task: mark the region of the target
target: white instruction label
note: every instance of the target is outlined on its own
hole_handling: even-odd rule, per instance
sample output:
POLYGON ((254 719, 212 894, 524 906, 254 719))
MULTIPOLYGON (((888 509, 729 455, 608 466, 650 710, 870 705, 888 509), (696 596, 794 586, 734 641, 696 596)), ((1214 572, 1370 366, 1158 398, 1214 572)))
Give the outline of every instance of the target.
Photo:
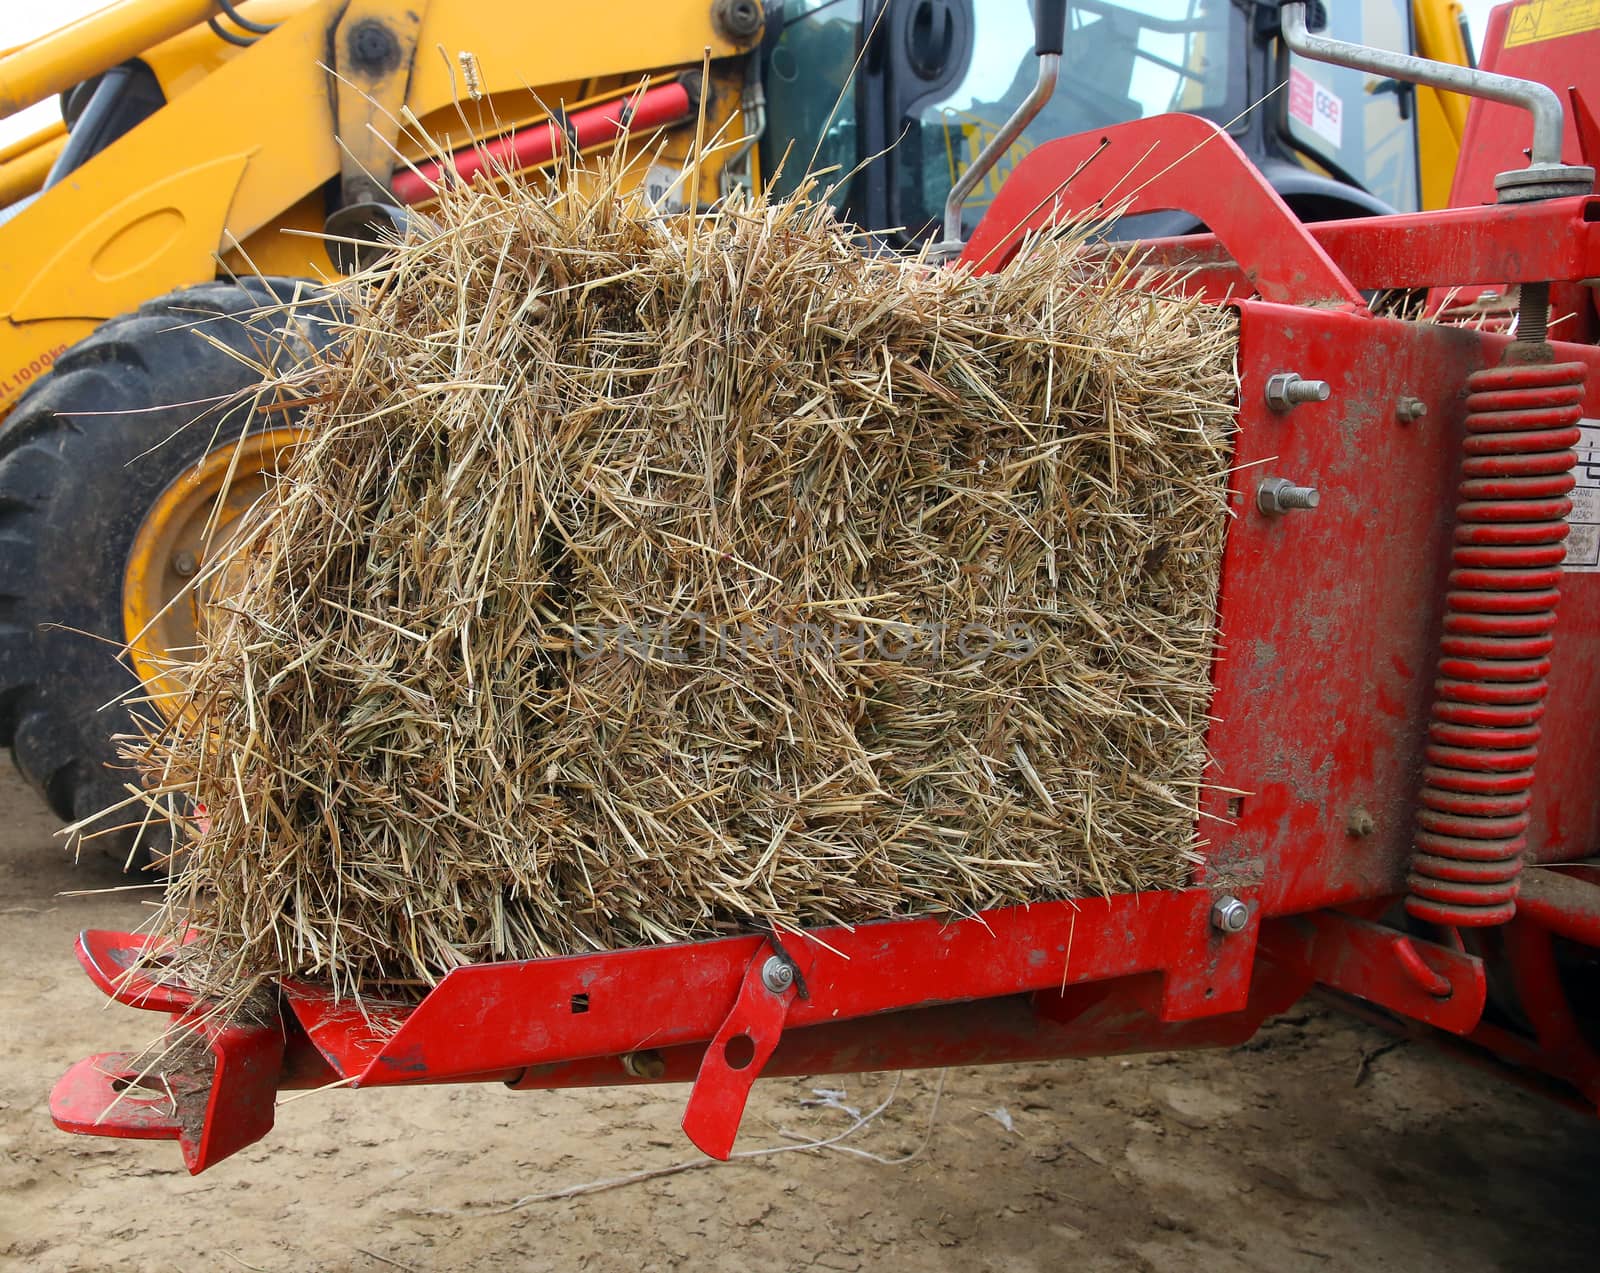
POLYGON ((1569 519, 1569 531, 1565 568, 1571 571, 1600 572, 1600 420, 1580 420, 1581 438, 1577 446, 1576 485, 1571 494, 1573 506, 1569 519))
POLYGON ((1291 118, 1305 125, 1335 148, 1342 146, 1342 125, 1343 103, 1339 96, 1298 68, 1293 66, 1290 71, 1289 92, 1289 111, 1291 118))
POLYGON ((684 194, 687 174, 682 170, 669 164, 656 164, 647 169, 644 182, 644 191, 649 201, 660 213, 674 214, 684 212, 686 204, 684 194))

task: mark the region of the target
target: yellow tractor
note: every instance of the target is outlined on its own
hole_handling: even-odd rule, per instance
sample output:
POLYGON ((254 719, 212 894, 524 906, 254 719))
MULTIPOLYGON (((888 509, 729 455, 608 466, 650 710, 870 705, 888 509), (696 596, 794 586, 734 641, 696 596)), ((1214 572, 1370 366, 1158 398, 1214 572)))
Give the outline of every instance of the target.
MULTIPOLYGON (((322 287, 445 181, 529 170, 627 145, 637 179, 664 211, 702 206, 763 182, 788 188, 814 170, 843 215, 893 248, 937 236, 950 189, 1033 88, 1032 11, 1023 0, 614 0, 601 12, 491 0, 125 0, 0 58, 0 118, 60 95, 63 122, 0 151, 0 739, 61 818, 78 819, 126 798, 112 737, 129 728, 127 698, 142 682, 157 706, 175 694, 170 662, 192 644, 207 587, 186 588, 265 488, 298 423, 297 405, 250 394, 269 369, 335 339, 322 287)), ((1176 109, 1225 123, 1301 218, 1314 221, 1444 204, 1465 118, 1464 103, 1433 90, 1298 61, 1280 38, 1276 0, 1070 0, 1057 92, 965 200, 968 230, 1013 163, 1040 141, 1176 109)), ((1456 6, 1441 0, 1342 0, 1327 16, 1331 35, 1461 63, 1467 56, 1456 6)), ((1143 235, 1199 228, 1140 226, 1143 235)), ((103 840, 125 853, 128 835, 103 840)))

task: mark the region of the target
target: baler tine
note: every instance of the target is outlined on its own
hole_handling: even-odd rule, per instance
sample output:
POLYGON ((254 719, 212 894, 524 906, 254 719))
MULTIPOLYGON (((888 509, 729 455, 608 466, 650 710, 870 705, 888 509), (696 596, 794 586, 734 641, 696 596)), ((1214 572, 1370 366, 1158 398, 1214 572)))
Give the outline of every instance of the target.
POLYGON ((1539 86, 1317 39, 1306 31, 1304 4, 1283 5, 1285 39, 1304 55, 1530 106, 1537 118, 1532 165, 1501 178, 1501 206, 1303 226, 1223 130, 1195 116, 1164 116, 1041 145, 1016 167, 960 257, 971 269, 1000 270, 1025 235, 1063 216, 1182 209, 1215 233, 1150 245, 1152 259, 1191 265, 1185 286, 1237 312, 1241 393, 1219 607, 1223 649, 1215 664, 1204 858, 1189 889, 1003 909, 960 920, 902 919, 778 940, 759 936, 457 969, 417 1005, 368 1004, 369 1019, 316 986, 285 983, 268 1021, 219 1025, 184 987, 130 972, 141 938, 85 932, 77 950, 93 981, 117 1001, 170 1014, 196 1038, 163 1072, 138 1075, 125 1055, 91 1057, 67 1072, 51 1096, 54 1120, 71 1132, 179 1139, 190 1170, 201 1171, 271 1128, 275 1090, 344 1080, 354 1087, 495 1079, 519 1089, 693 1079, 683 1126, 697 1146, 725 1158, 755 1076, 1009 1061, 1235 1044, 1318 985, 1375 1005, 1401 1024, 1555 1080, 1570 1100, 1600 1102, 1600 1062, 1579 1031, 1560 979, 1553 935, 1593 951, 1600 936, 1600 861, 1590 859, 1600 827, 1592 775, 1600 769, 1600 574, 1560 571, 1580 416, 1594 407, 1600 349, 1546 340, 1547 287, 1600 277, 1600 201, 1591 197, 1593 171, 1560 163, 1561 102, 1539 86), (1510 282, 1523 284, 1521 337, 1375 315, 1358 291, 1510 282), (1526 1030, 1484 1023, 1488 959, 1508 960, 1526 1030), (1560 658, 1552 635, 1558 591, 1564 612, 1560 658))

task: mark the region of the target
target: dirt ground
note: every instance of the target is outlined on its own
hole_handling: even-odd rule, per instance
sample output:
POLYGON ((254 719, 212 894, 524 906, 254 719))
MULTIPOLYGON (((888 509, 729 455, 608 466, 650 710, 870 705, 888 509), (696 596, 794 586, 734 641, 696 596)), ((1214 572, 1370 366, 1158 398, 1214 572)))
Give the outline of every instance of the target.
MULTIPOLYGON (((1236 1051, 949 1072, 925 1150, 896 1166, 833 1150, 780 1153, 631 1183, 608 1191, 506 1209, 520 1198, 695 1159, 678 1128, 684 1089, 512 1094, 498 1087, 320 1094, 285 1105, 272 1137, 197 1179, 184 1174, 175 1145, 67 1137, 50 1126, 46 1096, 57 1074, 81 1055, 145 1043, 154 1019, 105 1003, 78 971, 69 947, 77 928, 136 926, 142 909, 137 892, 73 898, 63 891, 117 885, 109 870, 65 863, 52 821, 7 769, 0 781, 0 1268, 35 1270, 494 1270, 920 1270, 1365 1271, 1594 1270, 1600 1242, 1600 1126, 1318 1007, 1294 1012, 1236 1051)), ((817 1100, 816 1089, 841 1093, 834 1103, 869 1110, 891 1092, 892 1075, 776 1080, 758 1085, 740 1147, 784 1145, 781 1128, 821 1137, 845 1129, 852 1116, 817 1100)), ((908 1075, 883 1114, 841 1145, 892 1159, 916 1150, 925 1139, 939 1076, 908 1075)))

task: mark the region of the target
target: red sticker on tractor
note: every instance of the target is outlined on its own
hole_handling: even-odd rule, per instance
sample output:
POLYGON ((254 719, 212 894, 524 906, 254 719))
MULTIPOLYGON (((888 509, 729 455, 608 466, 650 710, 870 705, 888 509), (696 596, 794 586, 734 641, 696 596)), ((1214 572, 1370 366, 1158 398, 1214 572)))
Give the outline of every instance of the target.
POLYGON ((1307 127, 1335 148, 1342 146, 1342 100, 1338 95, 1297 67, 1290 70, 1289 89, 1289 113, 1291 118, 1307 127))

